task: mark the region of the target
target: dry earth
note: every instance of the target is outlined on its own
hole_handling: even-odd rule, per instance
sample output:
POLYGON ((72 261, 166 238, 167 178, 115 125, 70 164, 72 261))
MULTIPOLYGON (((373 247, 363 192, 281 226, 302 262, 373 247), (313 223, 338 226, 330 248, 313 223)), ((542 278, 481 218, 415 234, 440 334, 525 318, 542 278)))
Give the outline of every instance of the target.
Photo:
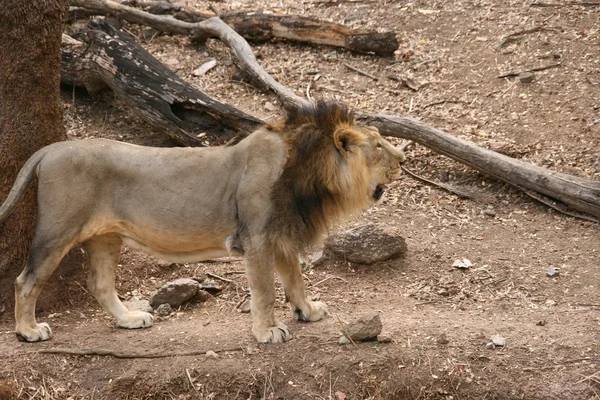
MULTIPOLYGON (((283 345, 256 345, 250 333, 250 315, 235 311, 247 288, 241 263, 206 263, 171 266, 127 249, 123 251, 118 288, 124 298, 143 297, 171 278, 201 276, 208 271, 234 280, 220 296, 202 304, 189 304, 147 330, 119 330, 85 290, 85 268, 58 272, 41 297, 38 318, 53 325, 55 337, 47 343, 22 344, 14 338, 12 309, 0 305, 0 399, 191 399, 195 398, 438 399, 600 399, 600 242, 598 225, 559 214, 503 184, 418 146, 408 152, 410 170, 436 181, 444 181, 473 193, 473 199, 463 199, 405 176, 390 190, 384 203, 347 222, 352 225, 375 221, 402 229, 410 249, 404 258, 369 266, 328 263, 307 272, 309 292, 329 304, 334 315, 318 324, 295 323, 281 300, 276 312, 292 328, 296 339, 283 345), (372 309, 380 311, 384 329, 393 339, 392 343, 371 342, 338 346, 339 320, 348 320, 372 309), (119 359, 111 357, 36 354, 49 347, 108 349, 135 352, 217 351, 220 357, 180 356, 157 359, 119 359), (507 338, 505 348, 486 347, 493 334, 507 338), (455 259, 468 258, 474 265, 466 271, 451 267, 455 259), (560 276, 547 277, 546 270, 560 267, 560 276)), ((565 1, 533 5, 531 1, 335 1, 276 1, 215 3, 220 10, 261 9, 266 12, 303 14, 356 26, 397 31, 401 46, 393 59, 353 54, 324 46, 314 47, 281 42, 253 45, 264 68, 301 95, 312 81, 311 95, 339 99, 355 107, 414 117, 479 144, 558 171, 598 179, 600 156, 600 6, 575 6, 565 1), (557 67, 536 72, 531 84, 497 75, 560 63, 557 67), (377 82, 344 68, 344 61, 381 78, 377 82), (539 27, 501 48, 505 35, 539 27), (415 91, 388 77, 409 78, 420 87, 415 91)), ((204 91, 265 120, 282 114, 277 98, 231 80, 233 69, 228 49, 216 40, 195 48, 185 37, 153 36, 136 26, 126 26, 154 55, 204 91), (190 72, 211 57, 218 65, 204 77, 193 77, 190 72)), ((159 146, 171 144, 127 112, 110 94, 94 99, 66 88, 64 94, 65 120, 72 140, 95 136, 159 146)), ((205 10, 209 4, 190 1, 188 5, 205 10)))

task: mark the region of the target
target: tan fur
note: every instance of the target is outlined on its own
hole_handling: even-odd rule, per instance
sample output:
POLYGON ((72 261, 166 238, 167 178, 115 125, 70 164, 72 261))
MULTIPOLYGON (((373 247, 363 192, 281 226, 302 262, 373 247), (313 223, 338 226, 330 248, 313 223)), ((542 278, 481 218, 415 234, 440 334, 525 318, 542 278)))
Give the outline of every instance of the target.
POLYGON ((351 113, 344 106, 321 102, 314 106, 291 110, 286 121, 261 128, 236 144, 215 148, 184 148, 162 149, 136 146, 103 140, 92 140, 58 143, 40 150, 26 163, 5 203, 0 208, 0 223, 8 216, 36 174, 38 178, 39 217, 28 263, 16 282, 16 334, 22 341, 48 340, 51 336, 50 326, 35 321, 35 303, 43 285, 68 250, 78 243, 84 243, 90 257, 91 266, 88 286, 105 310, 114 316, 119 327, 136 328, 151 326, 152 316, 144 312, 129 312, 116 295, 114 283, 120 249, 123 243, 162 258, 182 262, 191 262, 232 254, 243 254, 251 291, 253 334, 259 342, 281 342, 291 338, 289 329, 274 318, 274 271, 278 273, 296 318, 305 321, 317 321, 328 314, 327 305, 307 300, 298 255, 321 236, 333 222, 374 202, 381 193, 381 186, 397 178, 404 155, 381 137, 376 130, 355 124, 351 113))

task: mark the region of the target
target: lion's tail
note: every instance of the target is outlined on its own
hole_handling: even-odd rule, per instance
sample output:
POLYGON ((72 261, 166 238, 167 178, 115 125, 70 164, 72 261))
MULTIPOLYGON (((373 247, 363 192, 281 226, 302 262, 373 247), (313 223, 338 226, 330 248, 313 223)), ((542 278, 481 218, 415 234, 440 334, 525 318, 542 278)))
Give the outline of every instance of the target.
POLYGON ((26 162, 18 174, 15 182, 9 193, 7 198, 0 207, 0 223, 7 219, 10 214, 11 214, 33 180, 33 179, 36 174, 36 168, 48 151, 48 147, 44 147, 32 155, 26 162))

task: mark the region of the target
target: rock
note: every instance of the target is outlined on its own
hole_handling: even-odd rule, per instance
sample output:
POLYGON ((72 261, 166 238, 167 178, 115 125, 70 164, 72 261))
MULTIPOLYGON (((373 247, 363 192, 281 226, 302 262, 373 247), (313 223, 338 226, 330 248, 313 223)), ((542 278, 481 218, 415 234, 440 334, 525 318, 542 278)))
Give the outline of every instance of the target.
POLYGON ((155 314, 160 317, 168 317, 172 312, 173 311, 171 306, 167 303, 166 303, 158 306, 155 311, 155 314))
POLYGON ((268 111, 272 112, 277 110, 277 107, 272 103, 268 101, 264 104, 264 108, 268 111))
POLYGON ((171 59, 166 60, 163 64, 170 69, 174 71, 180 69, 180 63, 178 59, 174 58, 169 58, 171 59))
POLYGON ((343 345, 347 345, 351 343, 351 341, 345 336, 341 336, 339 340, 338 339, 338 344, 343 345))
POLYGON ((446 345, 450 342, 449 341, 447 337, 446 333, 443 333, 439 335, 436 340, 437 344, 442 345, 446 345))
POLYGON ((375 312, 371 312, 362 316, 355 321, 345 324, 341 330, 346 337, 354 341, 363 341, 376 339, 382 330, 382 324, 380 318, 379 313, 375 312))
POLYGON ((132 300, 124 301, 123 303, 129 311, 142 311, 150 313, 153 313, 154 311, 150 304, 151 303, 147 300, 131 299, 132 300))
POLYGON ((550 277, 555 277, 559 276, 560 272, 560 269, 556 267, 552 268, 550 268, 546 271, 546 275, 550 277))
POLYGON ((205 355, 208 357, 210 357, 215 359, 219 358, 218 354, 215 352, 211 350, 210 350, 205 353, 205 355))
POLYGON ((202 290, 199 290, 197 294, 197 300, 202 303, 207 301, 212 297, 210 293, 206 291, 202 290))
POLYGON ((387 334, 379 334, 376 339, 377 339, 378 342, 383 343, 390 343, 392 342, 392 338, 391 335, 387 334))
POLYGON ((346 400, 347 397, 345 393, 340 391, 336 391, 334 394, 335 396, 335 400, 346 400))
POLYGON ((474 265, 472 263, 469 259, 466 258, 461 259, 463 260, 459 259, 455 260, 452 265, 452 266, 457 268, 460 269, 467 269, 474 265))
POLYGON ((534 78, 534 74, 530 72, 524 72, 520 74, 519 73, 518 77, 521 83, 529 83, 533 82, 534 78))
POLYGON ((496 216, 496 211, 492 208, 487 207, 483 212, 483 214, 487 216, 494 217, 496 216))
POLYGON ((544 326, 548 323, 547 322, 546 320, 541 320, 537 322, 536 325, 539 326, 544 326))
POLYGON ((162 304, 168 303, 172 307, 177 307, 197 295, 199 288, 198 282, 192 279, 180 278, 165 284, 159 289, 151 294, 149 301, 152 307, 155 308, 162 304))
POLYGON ((209 70, 216 66, 217 63, 215 59, 211 59, 200 66, 193 71, 192 70, 192 75, 197 77, 205 75, 209 70))
POLYGON ((499 335, 492 335, 491 339, 494 346, 500 347, 504 347, 506 344, 506 338, 499 335))
POLYGON ((323 252, 322 251, 318 251, 320 252, 315 253, 312 258, 311 261, 311 265, 315 266, 319 266, 323 264, 326 260, 327 258, 323 252))
POLYGON ((238 310, 243 313, 249 313, 251 310, 251 302, 250 298, 248 298, 238 306, 238 310))
POLYGON ((371 264, 397 257, 405 253, 408 248, 404 239, 395 228, 370 223, 340 232, 333 233, 326 239, 323 253, 331 258, 336 258, 354 263, 363 264, 371 264))

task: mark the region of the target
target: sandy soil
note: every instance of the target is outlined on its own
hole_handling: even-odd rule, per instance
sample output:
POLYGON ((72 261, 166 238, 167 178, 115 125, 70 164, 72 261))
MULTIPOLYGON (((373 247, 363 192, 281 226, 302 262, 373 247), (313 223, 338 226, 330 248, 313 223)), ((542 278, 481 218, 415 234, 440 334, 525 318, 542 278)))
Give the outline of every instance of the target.
MULTIPOLYGON (((81 269, 59 270, 40 300, 38 320, 50 322, 55 334, 50 342, 23 345, 14 338, 12 310, 0 305, 0 399, 192 399, 197 398, 430 399, 600 399, 600 245, 598 225, 559 214, 506 185, 418 146, 407 151, 409 169, 434 181, 444 181, 474 193, 473 199, 462 198, 405 176, 391 188, 384 203, 346 222, 352 225, 373 221, 402 229, 409 249, 404 258, 369 266, 331 262, 307 272, 309 293, 329 304, 333 316, 316 324, 295 323, 281 295, 276 314, 294 330, 295 340, 281 345, 256 345, 250 333, 250 315, 235 310, 247 287, 241 263, 204 263, 173 266, 125 248, 117 287, 124 298, 144 297, 168 280, 211 272, 235 281, 207 303, 190 303, 147 330, 120 330, 84 289, 86 265, 79 249, 70 256, 82 259, 81 269), (377 309, 392 343, 370 342, 339 346, 339 322, 377 309), (216 351, 219 358, 197 355, 144 359, 40 354, 36 351, 53 347, 104 349, 129 352, 171 353, 216 351), (466 271, 451 267, 455 259, 468 258, 474 265, 466 271), (488 348, 492 334, 506 337, 505 348, 488 348), (561 268, 558 277, 547 277, 548 268, 561 268)), ((341 100, 354 107, 413 117, 476 143, 561 172, 598 180, 600 132, 600 7, 561 5, 543 7, 520 1, 342 1, 332 4, 286 1, 260 1, 263 12, 303 14, 362 27, 397 31, 401 46, 393 59, 353 54, 325 46, 314 47, 280 42, 253 45, 263 67, 299 94, 318 76, 310 94, 341 100), (557 67, 537 72, 531 84, 497 75, 560 63, 557 67), (536 32, 520 35, 515 43, 500 47, 505 35, 536 27, 536 32), (377 82, 344 68, 344 61, 381 78, 377 82), (416 92, 388 77, 409 78, 420 86, 416 92)), ((200 89, 257 117, 269 119, 283 115, 278 100, 245 84, 233 82, 231 57, 223 44, 212 40, 200 47, 191 45, 186 38, 165 36, 143 39, 141 28, 130 25, 126 29, 139 36, 144 46, 200 89), (211 57, 218 65, 204 77, 193 77, 190 72, 211 57)), ((65 121, 71 138, 102 137, 165 147, 173 144, 126 111, 109 93, 97 98, 64 89, 65 121)), ((215 3, 222 10, 257 9, 254 2, 215 3)), ((203 11, 207 3, 187 3, 203 11)))

